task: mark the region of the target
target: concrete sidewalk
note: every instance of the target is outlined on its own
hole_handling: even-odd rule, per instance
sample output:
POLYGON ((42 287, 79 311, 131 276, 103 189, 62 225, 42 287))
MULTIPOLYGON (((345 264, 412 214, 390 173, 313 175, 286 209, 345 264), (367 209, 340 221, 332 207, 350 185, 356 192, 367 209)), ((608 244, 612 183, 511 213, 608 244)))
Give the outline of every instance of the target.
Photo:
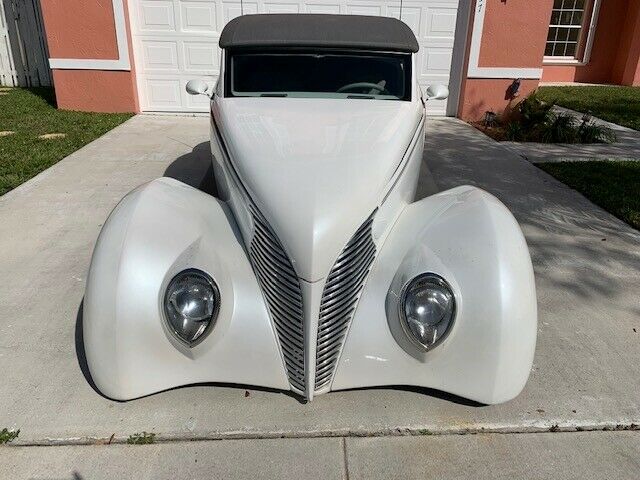
POLYGON ((548 480, 599 480, 603 479, 636 480, 640 474, 640 432, 584 432, 572 433, 457 435, 406 437, 289 439, 267 440, 231 440, 219 442, 177 442, 138 446, 118 445, 0 448, 0 478, 35 479, 111 480, 117 478, 146 480, 190 478, 236 479, 347 480, 432 479, 436 480, 473 479, 512 480, 525 479, 548 480))
MULTIPOLYGON (((314 442, 333 448, 334 438, 304 442, 297 437, 384 436, 378 442, 430 442, 431 438, 393 438, 397 434, 568 431, 636 428, 640 421, 640 234, 543 172, 465 124, 453 119, 429 119, 425 160, 439 190, 470 183, 494 193, 514 212, 525 232, 534 261, 540 314, 539 335, 534 370, 524 393, 505 405, 478 407, 437 392, 408 388, 358 390, 324 395, 305 405, 283 392, 217 385, 180 388, 126 403, 113 402, 98 395, 83 376, 76 353, 85 277, 95 239, 108 213, 128 190, 165 173, 208 190, 212 185, 202 181, 209 166, 207 151, 208 120, 204 118, 138 116, 77 152, 33 180, 0 198, 0 279, 0 365, 2 373, 0 427, 22 429, 14 445, 35 445, 92 443, 96 440, 122 442, 131 434, 144 431, 156 433, 158 441, 238 438, 245 442, 260 442, 269 458, 267 438, 291 437, 297 440, 274 440, 273 468, 287 465, 288 448, 278 447, 278 442, 293 442, 300 451, 293 463, 303 462, 305 447, 319 455, 314 442)), ((123 461, 134 457, 128 447, 64 447, 41 452, 66 452, 56 465, 67 469, 87 451, 105 458, 121 450, 123 461)), ((38 449, 2 447, 1 454, 27 468, 38 449)), ((167 461, 162 449, 189 450, 192 445, 179 442, 143 448, 167 461)), ((559 454, 570 456, 573 434, 555 434, 543 438, 558 437, 559 454)), ((620 445, 620 456, 638 447, 632 432, 620 445)), ((594 432, 584 438, 616 446, 604 436, 625 434, 594 432)), ((437 437, 465 452, 469 439, 437 437)), ((543 447, 530 432, 531 446, 513 450, 516 454, 543 447)), ((449 455, 454 471, 462 472, 468 463, 449 455)), ((196 442, 202 448, 231 448, 205 442, 196 442)), ((422 181, 422 196, 435 187, 422 181)), ((106 473, 97 468, 88 478, 106 473)), ((588 464, 593 460, 586 451, 583 460, 588 464)), ((427 457, 432 447, 424 443, 427 457)), ((615 457, 606 466, 614 469, 615 457)), ((141 467, 129 461, 131 470, 141 467)))

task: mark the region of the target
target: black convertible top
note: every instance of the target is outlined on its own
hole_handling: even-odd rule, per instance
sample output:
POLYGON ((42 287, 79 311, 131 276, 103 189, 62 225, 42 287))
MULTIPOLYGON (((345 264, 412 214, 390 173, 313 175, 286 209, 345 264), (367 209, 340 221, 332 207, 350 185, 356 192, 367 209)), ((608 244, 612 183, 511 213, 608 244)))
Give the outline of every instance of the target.
POLYGON ((398 19, 386 17, 351 15, 305 14, 259 14, 240 16, 229 22, 223 29, 219 42, 220 47, 224 49, 250 47, 310 47, 349 48, 405 52, 417 52, 419 47, 416 37, 408 26, 398 19))

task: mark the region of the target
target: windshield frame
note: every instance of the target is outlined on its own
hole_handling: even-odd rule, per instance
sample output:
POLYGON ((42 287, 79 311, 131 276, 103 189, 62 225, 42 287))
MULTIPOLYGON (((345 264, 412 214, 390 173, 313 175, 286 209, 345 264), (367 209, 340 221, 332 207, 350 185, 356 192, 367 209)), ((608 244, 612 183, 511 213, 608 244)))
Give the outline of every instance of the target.
POLYGON ((309 99, 356 99, 404 101, 411 102, 413 94, 413 57, 412 53, 358 49, 314 48, 304 47, 264 47, 262 48, 246 48, 226 50, 224 57, 224 97, 231 98, 286 98, 309 99), (352 93, 339 94, 327 92, 281 92, 265 92, 261 94, 256 94, 252 92, 245 94, 239 94, 233 91, 233 59, 235 55, 247 55, 245 54, 288 55, 336 55, 374 57, 392 57, 404 59, 403 65, 404 69, 404 94, 401 98, 393 95, 375 95, 352 93), (292 96, 288 93, 299 93, 292 96))

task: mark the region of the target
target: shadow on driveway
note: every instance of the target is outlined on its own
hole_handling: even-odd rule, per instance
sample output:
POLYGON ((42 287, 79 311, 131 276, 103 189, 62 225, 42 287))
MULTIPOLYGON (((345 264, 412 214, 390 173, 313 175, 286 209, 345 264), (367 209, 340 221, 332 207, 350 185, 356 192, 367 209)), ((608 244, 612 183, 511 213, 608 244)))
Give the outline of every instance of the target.
POLYGON ((171 163, 164 173, 165 177, 173 178, 200 190, 213 196, 217 196, 217 190, 215 185, 209 141, 196 145, 191 152, 178 157, 175 161, 171 163))

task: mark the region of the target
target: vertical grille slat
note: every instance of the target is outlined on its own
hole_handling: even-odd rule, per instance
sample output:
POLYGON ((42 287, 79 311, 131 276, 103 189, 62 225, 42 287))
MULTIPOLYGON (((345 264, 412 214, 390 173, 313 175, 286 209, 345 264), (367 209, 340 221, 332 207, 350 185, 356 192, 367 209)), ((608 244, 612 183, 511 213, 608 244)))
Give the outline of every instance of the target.
POLYGON ((255 226, 250 247, 250 256, 259 282, 266 300, 269 311, 275 327, 285 364, 290 385, 302 394, 306 394, 304 355, 304 320, 302 292, 299 281, 292 264, 275 234, 263 216, 254 206, 249 205, 255 226))
POLYGON ((327 278, 321 299, 316 350, 315 390, 319 390, 327 386, 332 379, 347 332, 376 253, 376 247, 374 243, 371 229, 375 211, 356 232, 340 254, 327 278))

